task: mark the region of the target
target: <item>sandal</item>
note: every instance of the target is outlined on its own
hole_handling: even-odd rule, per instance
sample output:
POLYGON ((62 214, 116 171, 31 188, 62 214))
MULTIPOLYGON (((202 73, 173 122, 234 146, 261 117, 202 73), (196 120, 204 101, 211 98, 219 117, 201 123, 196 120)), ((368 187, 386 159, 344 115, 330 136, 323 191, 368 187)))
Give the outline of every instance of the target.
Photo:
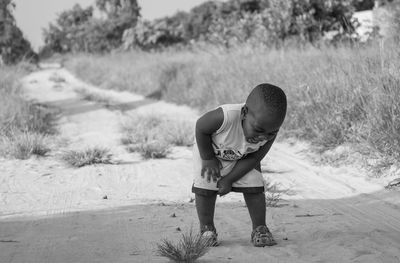
POLYGON ((219 245, 218 241, 217 239, 218 235, 214 226, 205 225, 201 230, 201 236, 206 240, 209 245, 210 246, 214 247, 219 245))
POLYGON ((270 246, 276 245, 277 243, 274 239, 267 226, 263 225, 261 225, 252 231, 251 237, 251 241, 255 247, 259 247, 270 246))

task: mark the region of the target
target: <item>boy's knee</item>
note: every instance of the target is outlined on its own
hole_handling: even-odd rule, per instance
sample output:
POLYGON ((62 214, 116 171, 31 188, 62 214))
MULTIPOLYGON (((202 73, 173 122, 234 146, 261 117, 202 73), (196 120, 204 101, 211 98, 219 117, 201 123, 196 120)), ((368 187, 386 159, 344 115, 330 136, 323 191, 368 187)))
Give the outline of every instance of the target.
POLYGON ((218 192, 214 190, 210 190, 196 187, 192 186, 192 192, 196 194, 197 195, 205 197, 212 197, 216 196, 218 192))
POLYGON ((265 197, 265 193, 263 192, 257 192, 253 193, 252 192, 248 193, 243 193, 243 195, 244 197, 255 198, 265 197))

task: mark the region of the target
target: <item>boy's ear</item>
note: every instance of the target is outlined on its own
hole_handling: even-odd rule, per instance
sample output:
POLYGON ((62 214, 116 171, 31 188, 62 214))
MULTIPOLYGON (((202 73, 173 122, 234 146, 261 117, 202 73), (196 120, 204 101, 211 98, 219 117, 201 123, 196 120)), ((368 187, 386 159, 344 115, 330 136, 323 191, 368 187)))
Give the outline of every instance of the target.
POLYGON ((245 105, 242 107, 241 114, 242 119, 244 119, 246 116, 248 111, 248 107, 245 105))

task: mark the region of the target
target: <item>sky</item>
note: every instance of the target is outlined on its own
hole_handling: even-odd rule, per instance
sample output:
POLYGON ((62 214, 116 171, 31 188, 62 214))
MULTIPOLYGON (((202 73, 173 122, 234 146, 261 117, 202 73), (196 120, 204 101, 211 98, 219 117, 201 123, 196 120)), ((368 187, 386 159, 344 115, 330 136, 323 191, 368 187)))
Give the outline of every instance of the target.
MULTIPOLYGON (((65 10, 71 9, 77 3, 84 7, 95 4, 95 0, 14 0, 16 7, 14 13, 18 27, 23 31, 24 35, 31 43, 33 48, 36 50, 43 45, 42 34, 42 29, 48 27, 49 22, 54 22, 58 14, 65 10)), ((150 20, 168 15, 171 15, 178 11, 188 11, 193 7, 207 0, 138 0, 139 5, 141 8, 141 14, 144 19, 148 19, 150 20)))

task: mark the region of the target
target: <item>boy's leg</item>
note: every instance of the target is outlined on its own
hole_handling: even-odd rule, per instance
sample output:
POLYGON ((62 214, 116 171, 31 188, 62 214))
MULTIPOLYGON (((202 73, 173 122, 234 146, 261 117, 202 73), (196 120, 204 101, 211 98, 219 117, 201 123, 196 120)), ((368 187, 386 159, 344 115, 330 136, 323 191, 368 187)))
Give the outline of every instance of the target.
POLYGON ((214 223, 214 216, 215 206, 217 194, 207 195, 196 194, 195 193, 196 203, 196 208, 198 216, 200 223, 200 232, 203 238, 207 240, 209 246, 219 246, 216 229, 214 223))
POLYGON ((258 226, 262 225, 266 225, 266 206, 265 195, 262 191, 261 193, 243 193, 244 198, 251 218, 253 231, 258 226))
POLYGON ((276 243, 266 224, 266 208, 265 195, 262 191, 262 193, 244 193, 244 198, 249 211, 250 216, 252 221, 252 226, 253 230, 251 234, 251 240, 254 246, 258 247, 271 246, 275 245, 276 243))
POLYGON ((214 216, 215 206, 217 194, 207 196, 195 193, 195 198, 196 208, 200 224, 200 229, 202 230, 207 226, 214 228, 215 228, 214 223, 214 216))

